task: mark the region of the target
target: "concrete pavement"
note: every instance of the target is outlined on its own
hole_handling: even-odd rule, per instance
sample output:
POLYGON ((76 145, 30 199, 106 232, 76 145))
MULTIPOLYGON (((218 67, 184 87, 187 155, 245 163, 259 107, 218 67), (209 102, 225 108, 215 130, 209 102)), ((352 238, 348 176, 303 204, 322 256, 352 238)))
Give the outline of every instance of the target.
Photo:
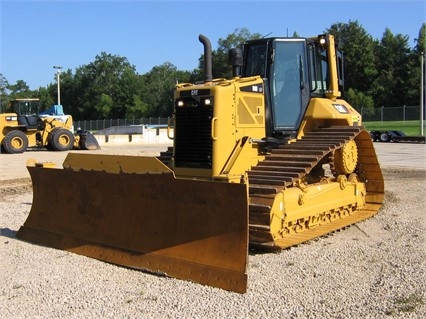
POLYGON ((426 144, 406 143, 397 143, 391 142, 385 143, 379 142, 375 142, 374 145, 380 164, 382 168, 399 168, 422 169, 426 169, 426 144))

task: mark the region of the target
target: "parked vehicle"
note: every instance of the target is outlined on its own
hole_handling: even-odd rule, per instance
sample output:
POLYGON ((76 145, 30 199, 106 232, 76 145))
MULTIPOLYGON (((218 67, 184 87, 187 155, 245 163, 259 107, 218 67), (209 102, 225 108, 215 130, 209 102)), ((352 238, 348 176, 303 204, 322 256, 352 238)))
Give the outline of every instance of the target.
POLYGON ((404 132, 396 130, 385 130, 381 131, 373 130, 374 131, 370 131, 371 139, 376 142, 376 141, 385 142, 408 142, 421 143, 425 143, 425 136, 407 136, 404 132))
POLYGON ((62 105, 54 105, 46 111, 40 112, 40 103, 39 99, 17 99, 12 101, 8 112, 0 113, 0 141, 3 152, 10 153, 23 153, 30 147, 42 147, 56 151, 66 151, 73 148, 86 150, 91 149, 100 149, 99 145, 95 137, 89 131, 77 131, 75 135, 73 132, 73 120, 71 115, 64 115, 62 105))

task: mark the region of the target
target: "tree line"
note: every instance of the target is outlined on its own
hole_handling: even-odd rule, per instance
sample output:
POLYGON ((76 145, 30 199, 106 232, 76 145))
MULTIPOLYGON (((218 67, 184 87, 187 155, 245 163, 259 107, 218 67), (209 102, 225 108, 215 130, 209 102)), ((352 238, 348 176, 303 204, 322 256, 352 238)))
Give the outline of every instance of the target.
MULTIPOLYGON (((76 68, 74 72, 70 69, 62 72, 60 77, 61 101, 65 112, 80 120, 119 118, 166 117, 173 113, 173 94, 176 83, 195 82, 203 79, 204 69, 203 54, 199 58, 198 67, 193 70, 179 70, 169 61, 155 67, 145 74, 138 74, 135 67, 124 57, 101 52, 94 61, 76 68)), ((421 57, 426 51, 426 23, 421 24, 414 48, 409 47, 409 36, 400 34, 393 34, 390 29, 386 28, 381 39, 375 39, 355 20, 347 23, 336 23, 324 32, 334 35, 344 58, 345 87, 344 98, 358 110, 363 108, 364 112, 380 107, 397 107, 405 105, 419 105, 420 97, 421 57)), ((24 80, 19 80, 14 84, 10 84, 4 76, 0 74, 1 101, 4 105, 15 98, 39 98, 45 109, 56 102, 57 84, 52 83, 31 91, 24 80)), ((250 33, 247 28, 237 29, 226 37, 218 39, 218 48, 212 52, 213 58, 213 78, 231 78, 232 71, 228 63, 228 52, 230 48, 240 46, 244 41, 261 37, 260 33, 250 33)), ((299 36, 296 32, 292 36, 299 36)))

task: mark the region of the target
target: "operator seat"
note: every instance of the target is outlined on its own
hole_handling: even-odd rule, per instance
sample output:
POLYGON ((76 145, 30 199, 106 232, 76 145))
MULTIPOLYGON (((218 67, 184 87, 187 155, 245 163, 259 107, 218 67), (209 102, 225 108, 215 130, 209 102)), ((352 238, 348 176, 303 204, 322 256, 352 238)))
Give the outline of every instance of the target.
POLYGON ((19 125, 25 126, 27 129, 28 130, 43 130, 44 128, 44 123, 38 116, 30 115, 19 115, 18 117, 18 121, 19 125))

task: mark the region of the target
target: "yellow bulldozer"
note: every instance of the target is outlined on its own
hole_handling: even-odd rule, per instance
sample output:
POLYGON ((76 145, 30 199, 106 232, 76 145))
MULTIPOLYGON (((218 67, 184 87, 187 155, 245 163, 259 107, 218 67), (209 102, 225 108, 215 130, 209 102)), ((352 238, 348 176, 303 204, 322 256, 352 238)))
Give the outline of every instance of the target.
POLYGON ((61 169, 50 167, 49 163, 33 163, 28 165, 33 185, 33 204, 28 218, 16 235, 20 239, 81 254, 111 263, 148 271, 241 293, 247 290, 247 265, 249 248, 267 250, 281 250, 346 227, 376 214, 381 206, 384 195, 384 181, 370 135, 362 126, 360 114, 340 96, 343 89, 343 62, 332 35, 321 35, 310 38, 267 38, 245 42, 243 50, 234 49, 229 52, 234 76, 229 79, 213 79, 211 45, 209 39, 200 34, 199 41, 204 44, 205 80, 200 83, 181 83, 177 85, 174 98, 175 104, 173 117, 169 124, 169 133, 174 145, 156 157, 123 156, 69 153, 61 169))
POLYGON ((0 141, 2 152, 13 154, 25 152, 29 148, 35 147, 39 148, 42 147, 56 151, 66 151, 72 149, 92 150, 101 149, 96 139, 90 132, 79 130, 74 135, 73 130, 73 120, 71 115, 64 115, 62 105, 53 105, 47 110, 40 112, 40 99, 26 99, 16 99, 11 101, 8 111, 5 110, 0 113, 0 141))

